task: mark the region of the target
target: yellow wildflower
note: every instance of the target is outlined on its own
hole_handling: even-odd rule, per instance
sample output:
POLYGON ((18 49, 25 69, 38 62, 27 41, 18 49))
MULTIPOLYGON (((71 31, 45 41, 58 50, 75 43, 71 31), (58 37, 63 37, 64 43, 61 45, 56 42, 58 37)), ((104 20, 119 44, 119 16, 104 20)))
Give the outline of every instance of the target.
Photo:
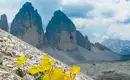
POLYGON ((48 54, 46 54, 43 58, 40 64, 40 68, 39 66, 40 72, 46 71, 44 70, 49 70, 54 63, 54 60, 52 58, 51 60, 48 54))
POLYGON ((43 58, 40 64, 41 65, 48 64, 53 65, 54 64, 54 60, 49 57, 48 52, 43 58))
POLYGON ((44 74, 42 78, 42 80, 51 80, 49 78, 49 74, 44 74))
POLYGON ((51 66, 49 65, 40 65, 38 68, 39 72, 44 72, 45 70, 49 70, 51 66))
POLYGON ((49 73, 45 73, 45 75, 43 75, 43 79, 41 80, 64 80, 64 72, 62 68, 52 68, 49 73))
POLYGON ((33 66, 29 68, 28 67, 28 72, 32 74, 33 75, 38 73, 39 71, 39 66, 33 66))
POLYGON ((64 80, 75 80, 71 73, 72 72, 66 72, 64 76, 64 80))
POLYGON ((50 60, 49 62, 51 66, 54 65, 55 62, 54 59, 50 60))
POLYGON ((20 67, 25 63, 27 59, 26 56, 21 56, 17 58, 16 63, 18 67, 20 67))
POLYGON ((53 68, 50 74, 50 76, 51 78, 49 79, 54 80, 63 80, 64 78, 64 72, 62 68, 53 68))
POLYGON ((78 66, 74 66, 71 68, 71 72, 74 74, 76 74, 80 72, 80 67, 78 66))

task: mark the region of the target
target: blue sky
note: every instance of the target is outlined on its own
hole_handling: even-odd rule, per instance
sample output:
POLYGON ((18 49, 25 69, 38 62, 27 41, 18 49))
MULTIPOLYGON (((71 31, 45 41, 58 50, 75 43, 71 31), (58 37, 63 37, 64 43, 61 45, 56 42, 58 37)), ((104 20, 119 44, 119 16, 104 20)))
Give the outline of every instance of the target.
POLYGON ((130 40, 130 34, 129 36, 130 28, 130 0, 0 0, 0 14, 4 14, 3 13, 7 14, 7 16, 10 24, 15 15, 26 1, 32 2, 32 3, 36 10, 37 8, 39 13, 42 17, 44 27, 45 29, 45 27, 53 15, 53 12, 59 9, 66 13, 69 18, 73 21, 77 28, 79 30, 84 34, 82 35, 87 35, 92 42, 96 42, 98 41, 100 42, 105 39, 110 38, 119 38, 125 40, 130 40))

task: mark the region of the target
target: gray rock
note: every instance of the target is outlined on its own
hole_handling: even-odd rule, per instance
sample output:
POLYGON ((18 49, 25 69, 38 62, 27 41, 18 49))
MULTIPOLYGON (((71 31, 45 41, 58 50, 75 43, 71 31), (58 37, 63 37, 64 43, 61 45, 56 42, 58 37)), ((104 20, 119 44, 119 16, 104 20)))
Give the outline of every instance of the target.
POLYGON ((3 57, 2 53, 0 53, 0 65, 2 65, 4 57, 3 59, 3 57))
POLYGON ((76 40, 78 45, 90 51, 91 49, 91 45, 90 41, 89 41, 87 36, 84 37, 82 34, 83 33, 80 33, 77 29, 76 34, 76 40))
POLYGON ((4 13, 2 16, 1 14, 0 24, 0 28, 8 32, 9 30, 8 22, 7 17, 4 13))
POLYGON ((33 45, 33 46, 38 48, 42 46, 43 44, 43 36, 44 32, 42 26, 42 21, 41 16, 38 14, 37 9, 36 11, 30 2, 26 2, 19 11, 16 15, 11 24, 11 34, 15 35, 16 36, 30 44, 33 45))
POLYGON ((112 51, 110 49, 101 44, 97 42, 93 45, 96 47, 101 50, 107 50, 112 51))

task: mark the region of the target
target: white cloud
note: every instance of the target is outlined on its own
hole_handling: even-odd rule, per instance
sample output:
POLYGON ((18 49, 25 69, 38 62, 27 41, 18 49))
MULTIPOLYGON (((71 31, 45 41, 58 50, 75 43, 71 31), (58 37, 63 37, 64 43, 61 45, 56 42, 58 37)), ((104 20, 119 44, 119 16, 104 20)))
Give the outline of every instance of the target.
POLYGON ((108 29, 107 35, 110 35, 108 36, 115 38, 113 37, 118 37, 125 40, 130 40, 130 34, 129 36, 130 29, 129 31, 130 25, 130 24, 111 24, 109 28, 108 29), (113 36, 113 34, 114 34, 114 35, 113 36))
MULTIPOLYGON (((91 41, 102 41, 102 40, 110 37, 111 38, 115 38, 119 37, 118 38, 130 40, 129 31, 130 24, 129 26, 129 24, 117 23, 117 21, 119 21, 123 22, 130 17, 130 1, 122 0, 81 0, 83 1, 79 0, 75 0, 77 1, 71 0, 63 0, 62 5, 66 6, 69 5, 77 5, 75 6, 89 4, 93 6, 95 8, 89 12, 91 12, 91 16, 94 16, 94 18, 84 18, 78 17, 72 18, 72 19, 76 26, 84 35, 88 35, 91 41)), ((80 14, 80 11, 79 12, 80 14)))

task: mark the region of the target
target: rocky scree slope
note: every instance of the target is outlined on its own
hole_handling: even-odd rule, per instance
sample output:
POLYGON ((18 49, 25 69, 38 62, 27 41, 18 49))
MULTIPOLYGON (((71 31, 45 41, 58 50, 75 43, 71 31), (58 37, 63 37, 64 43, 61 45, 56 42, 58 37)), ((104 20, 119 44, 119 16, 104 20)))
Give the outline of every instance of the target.
MULTIPOLYGON (((37 49, 36 48, 21 40, 16 37, 15 37, 8 33, 0 29, 0 80, 25 80, 27 79, 22 79, 14 73, 14 71, 16 68, 16 66, 15 61, 17 57, 23 55, 27 56, 28 59, 26 64, 25 65, 25 69, 29 67, 30 66, 37 64, 38 64, 38 63, 43 57, 45 53, 42 52, 37 49), (4 66, 8 66, 8 68, 4 68, 4 66)), ((75 77, 77 78, 75 79, 80 80, 93 80, 93 79, 81 73, 75 77)), ((61 67, 65 69, 69 69, 69 66, 66 65, 58 60, 55 59, 56 63, 55 65, 58 67, 61 67)), ((27 75, 29 78, 29 80, 33 80, 33 77, 29 75, 27 75)))

